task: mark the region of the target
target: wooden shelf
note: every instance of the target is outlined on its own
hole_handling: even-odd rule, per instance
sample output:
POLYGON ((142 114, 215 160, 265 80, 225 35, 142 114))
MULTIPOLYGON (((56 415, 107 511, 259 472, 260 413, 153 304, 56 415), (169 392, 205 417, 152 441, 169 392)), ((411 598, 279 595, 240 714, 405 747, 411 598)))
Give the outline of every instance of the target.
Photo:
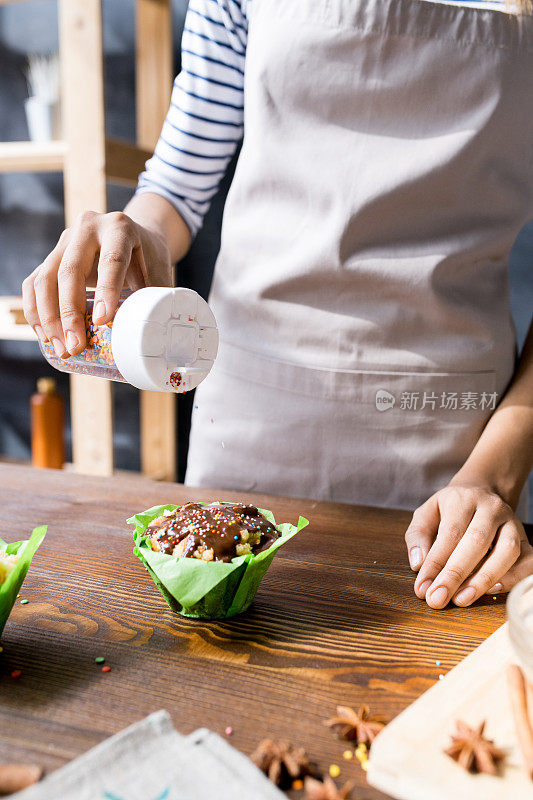
POLYGON ((106 176, 108 181, 132 186, 136 186, 139 173, 143 171, 146 160, 150 158, 153 153, 130 143, 112 139, 106 139, 106 145, 105 149, 106 157, 106 176))
POLYGON ((34 341, 37 345, 38 341, 37 338, 32 328, 28 325, 14 325, 0 316, 0 341, 34 341))
MULTIPOLYGON (((63 171, 67 150, 66 142, 60 141, 42 142, 23 142, 0 142, 0 173, 13 172, 59 172, 63 171)), ((151 152, 132 144, 108 138, 105 145, 106 175, 107 181, 135 186, 139 174, 144 168, 145 161, 151 156, 151 152)))
POLYGON ((53 172, 62 171, 66 149, 66 144, 62 141, 38 142, 25 142, 0 142, 0 172, 21 172, 25 171, 46 172, 53 172))
POLYGON ((4 296, 0 298, 0 340, 25 341, 33 341, 37 342, 37 338, 32 328, 28 325, 24 319, 22 311, 22 298, 18 296, 4 296))

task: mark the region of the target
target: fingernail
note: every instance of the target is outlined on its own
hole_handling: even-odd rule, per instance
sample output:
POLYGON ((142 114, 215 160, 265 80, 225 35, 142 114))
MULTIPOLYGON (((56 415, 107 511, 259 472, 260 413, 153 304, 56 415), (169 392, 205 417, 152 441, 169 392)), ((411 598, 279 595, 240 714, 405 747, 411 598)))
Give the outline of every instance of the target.
POLYGON ((439 606, 445 604, 447 600, 448 596, 448 591, 446 587, 440 586, 431 593, 429 597, 434 604, 439 606))
POLYGON ((454 603, 458 605, 466 605, 472 601, 475 597, 476 591, 474 587, 467 587, 460 591, 454 598, 454 603))
POLYGON ((57 356, 62 357, 65 352, 65 348, 63 344, 58 338, 54 337, 51 340, 53 346, 57 356))
POLYGON ((93 312, 93 319, 99 319, 106 317, 106 307, 104 301, 100 300, 96 303, 93 312))
POLYGON ((77 336, 72 331, 68 331, 66 335, 66 342, 68 350, 71 352, 79 346, 79 340, 77 336))
POLYGON ((419 592, 424 597, 428 589, 432 582, 430 579, 428 579, 424 581, 417 587, 415 587, 418 593, 419 592))
POLYGON ((422 551, 420 547, 416 546, 410 549, 409 555, 409 559, 410 565, 412 569, 418 569, 421 565, 423 560, 422 555, 422 551))
POLYGON ((489 594, 494 594, 502 591, 503 589, 503 585, 501 582, 497 582, 495 585, 490 588, 487 592, 489 594))
POLYGON ((43 343, 47 342, 47 337, 46 337, 42 328, 40 325, 34 325, 34 330, 39 340, 43 343))

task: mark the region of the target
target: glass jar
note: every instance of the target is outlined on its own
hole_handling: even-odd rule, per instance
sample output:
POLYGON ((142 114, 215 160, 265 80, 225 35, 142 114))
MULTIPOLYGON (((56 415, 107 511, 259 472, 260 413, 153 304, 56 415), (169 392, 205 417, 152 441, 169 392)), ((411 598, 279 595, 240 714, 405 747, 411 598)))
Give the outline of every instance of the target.
POLYGON ((515 585, 509 594, 507 601, 507 614, 509 622, 509 636, 515 652, 529 681, 533 684, 533 575, 530 575, 515 585))
POLYGON ((183 393, 196 387, 209 374, 218 350, 218 333, 215 318, 207 303, 195 291, 185 288, 147 287, 134 292, 121 295, 118 308, 113 321, 103 325, 93 323, 94 291, 87 291, 85 318, 86 347, 81 354, 62 359, 57 356, 51 343, 40 343, 41 351, 48 362, 60 371, 104 378, 111 380, 127 382, 143 390, 183 393))

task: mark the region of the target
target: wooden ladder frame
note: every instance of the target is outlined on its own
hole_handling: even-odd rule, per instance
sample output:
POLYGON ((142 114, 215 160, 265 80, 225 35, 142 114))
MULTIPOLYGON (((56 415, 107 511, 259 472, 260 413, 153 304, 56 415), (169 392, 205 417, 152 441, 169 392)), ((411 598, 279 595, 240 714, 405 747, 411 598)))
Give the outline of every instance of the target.
MULTIPOLYGON (((62 140, 44 143, 22 142, 0 143, 0 172, 17 171, 62 171, 64 176, 65 221, 67 226, 72 225, 78 215, 88 209, 101 212, 107 211, 107 181, 135 185, 139 174, 154 148, 168 107, 173 79, 171 0, 136 0, 136 97, 137 145, 108 139, 105 134, 104 77, 101 0, 58 0, 59 48, 61 80, 62 140)), ((111 382, 82 375, 71 375, 70 384, 73 460, 75 470, 86 474, 111 475, 114 467, 113 446, 113 403, 111 382)), ((143 473, 156 479, 173 481, 176 477, 176 400, 173 394, 140 392, 141 467, 143 473)), ((20 0, 0 0, 0 4, 20 0)))

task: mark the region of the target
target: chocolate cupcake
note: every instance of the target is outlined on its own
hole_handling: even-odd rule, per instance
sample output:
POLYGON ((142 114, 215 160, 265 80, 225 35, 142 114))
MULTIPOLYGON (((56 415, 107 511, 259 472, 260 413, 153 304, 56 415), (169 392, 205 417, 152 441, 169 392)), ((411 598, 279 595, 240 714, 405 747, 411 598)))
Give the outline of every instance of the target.
POLYGON ((250 554, 255 554, 270 547, 280 535, 274 526, 259 511, 255 506, 218 501, 208 504, 188 503, 173 511, 168 511, 155 519, 147 526, 146 532, 150 537, 152 550, 180 557, 196 558, 205 561, 216 561, 229 562, 235 557, 250 554))
POLYGON ((134 552, 149 572, 159 590, 172 610, 186 617, 209 619, 232 617, 245 611, 252 602, 262 579, 269 567, 278 549, 309 523, 306 518, 299 516, 297 525, 285 522, 278 525, 271 511, 240 503, 219 501, 210 503, 188 503, 179 507, 173 504, 161 505, 136 514, 127 521, 134 526, 134 552))

